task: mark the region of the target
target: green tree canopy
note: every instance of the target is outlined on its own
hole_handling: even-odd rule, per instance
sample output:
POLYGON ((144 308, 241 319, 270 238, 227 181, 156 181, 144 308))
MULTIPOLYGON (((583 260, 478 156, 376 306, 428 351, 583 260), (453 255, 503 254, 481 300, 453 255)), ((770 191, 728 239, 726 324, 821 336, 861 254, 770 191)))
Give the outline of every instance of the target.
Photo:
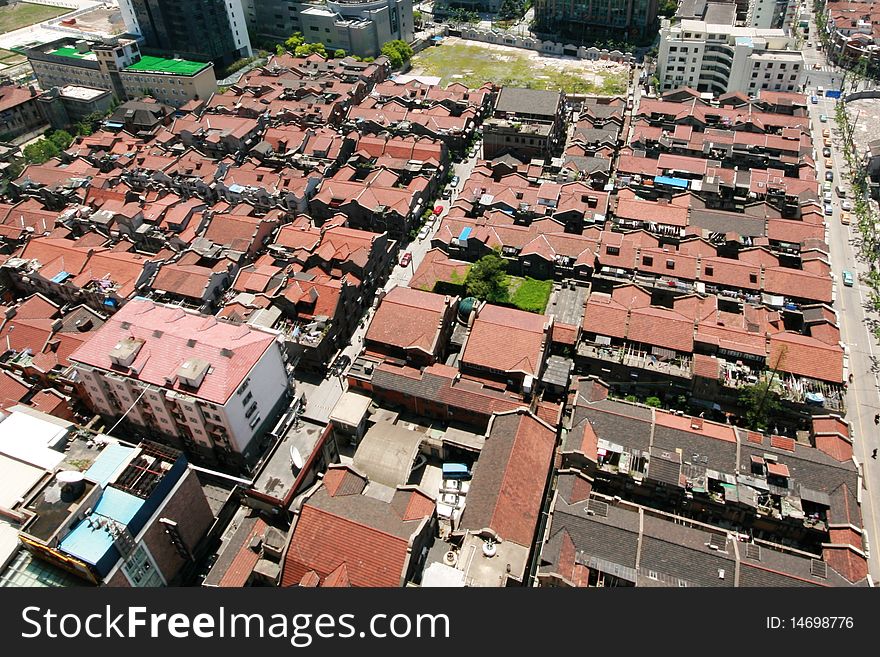
POLYGON ((51 142, 56 145, 59 149, 63 150, 69 147, 73 140, 73 136, 68 132, 64 130, 57 130, 48 137, 51 142))
POLYGON ((746 411, 746 420, 749 427, 753 429, 767 429, 771 418, 781 407, 777 395, 770 390, 770 380, 767 381, 745 387, 740 390, 739 401, 746 411))
POLYGON ((296 57, 306 57, 312 54, 318 54, 325 58, 327 58, 326 46, 322 43, 306 43, 296 47, 294 52, 296 57))
POLYGON ((423 15, 421 11, 415 10, 413 13, 413 19, 415 26, 421 27, 423 21, 423 15))
POLYGON ((44 138, 28 145, 23 150, 24 159, 29 163, 41 164, 58 155, 61 149, 54 143, 48 139, 44 138))
POLYGON ((301 33, 295 32, 285 41, 284 45, 288 51, 294 51, 305 42, 305 41, 301 33))
POLYGON ((344 49, 336 49, 333 54, 334 59, 341 59, 346 57, 346 53, 344 49))
POLYGON ((381 53, 389 59, 392 68, 397 69, 401 68, 414 54, 412 48, 405 41, 399 40, 393 40, 382 45, 381 49, 381 53))
POLYGON ((508 299, 508 279, 506 273, 507 263, 498 253, 492 253, 481 258, 470 267, 465 282, 467 293, 471 296, 494 303, 505 303, 508 299))

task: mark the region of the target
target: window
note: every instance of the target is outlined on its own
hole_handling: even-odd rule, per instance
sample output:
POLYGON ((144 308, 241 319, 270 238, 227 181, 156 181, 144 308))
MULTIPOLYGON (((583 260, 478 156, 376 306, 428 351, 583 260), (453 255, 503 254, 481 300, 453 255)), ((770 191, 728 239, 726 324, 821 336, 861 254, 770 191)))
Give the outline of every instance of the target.
POLYGON ((248 392, 248 393, 244 398, 242 401, 243 406, 247 406, 247 405, 253 397, 253 396, 252 392, 248 392))
POLYGON ((705 270, 705 274, 708 276, 713 276, 714 272, 714 267, 712 266, 706 266, 705 270))
POLYGON ((606 246, 606 254, 611 255, 619 255, 619 247, 613 246, 606 246))
POLYGON ((749 279, 750 283, 755 284, 757 283, 757 273, 750 273, 749 275, 749 279))
POLYGON ((156 587, 163 586, 164 582, 150 555, 146 551, 143 545, 138 545, 129 558, 122 566, 123 573, 129 581, 133 587, 156 587))
POLYGON ((646 255, 642 257, 642 264, 645 266, 652 266, 653 264, 653 256, 648 256, 646 255))
POLYGON ((254 402, 245 414, 245 418, 250 418, 257 409, 257 402, 254 402))
POLYGON ((319 31, 319 28, 316 26, 310 26, 310 30, 315 32, 319 31))
POLYGON ((666 268, 670 270, 673 270, 675 265, 675 261, 669 258, 666 262, 666 268))

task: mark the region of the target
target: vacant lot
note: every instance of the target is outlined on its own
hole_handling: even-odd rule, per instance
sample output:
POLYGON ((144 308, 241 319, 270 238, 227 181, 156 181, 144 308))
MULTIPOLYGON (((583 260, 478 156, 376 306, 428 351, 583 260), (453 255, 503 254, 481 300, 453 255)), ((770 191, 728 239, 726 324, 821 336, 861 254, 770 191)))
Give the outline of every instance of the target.
POLYGON ((28 60, 26 57, 15 52, 3 49, 0 49, 0 69, 5 67, 12 66, 23 63, 28 60))
POLYGON ((521 310, 536 313, 543 313, 547 305, 552 290, 553 280, 539 280, 509 276, 509 293, 511 305, 521 310))
POLYGON ((602 61, 597 62, 542 55, 538 52, 498 45, 467 41, 455 38, 446 38, 440 46, 430 47, 413 57, 411 74, 439 76, 443 85, 458 81, 472 88, 476 88, 488 81, 496 84, 539 89, 561 89, 567 93, 584 93, 606 95, 618 95, 626 92, 628 79, 628 66, 602 61))
POLYGON ((23 27, 27 27, 72 11, 68 8, 33 4, 29 3, 19 3, 12 5, 0 7, 0 34, 10 32, 23 27))

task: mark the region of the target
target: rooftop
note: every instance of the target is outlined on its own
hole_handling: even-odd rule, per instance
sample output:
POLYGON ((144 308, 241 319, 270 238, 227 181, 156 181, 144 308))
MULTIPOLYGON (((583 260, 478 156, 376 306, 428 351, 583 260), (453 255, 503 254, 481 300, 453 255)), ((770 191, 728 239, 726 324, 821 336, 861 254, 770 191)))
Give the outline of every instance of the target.
POLYGON ((210 63, 192 61, 181 59, 169 59, 145 55, 143 55, 139 61, 127 67, 124 71, 167 74, 190 76, 194 75, 211 66, 210 63))

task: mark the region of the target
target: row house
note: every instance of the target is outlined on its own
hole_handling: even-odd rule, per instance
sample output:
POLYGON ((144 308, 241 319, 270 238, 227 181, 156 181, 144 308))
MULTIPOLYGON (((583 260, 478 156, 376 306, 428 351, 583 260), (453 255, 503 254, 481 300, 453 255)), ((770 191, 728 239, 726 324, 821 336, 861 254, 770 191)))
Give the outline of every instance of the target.
POLYGON ((177 303, 188 308, 210 313, 221 298, 236 270, 236 264, 229 259, 221 258, 215 260, 204 258, 194 251, 186 251, 173 261, 161 264, 148 286, 150 298, 163 302, 177 303))
POLYGON ((137 253, 130 249, 132 245, 122 242, 112 250, 102 246, 103 238, 93 234, 75 241, 66 233, 31 239, 20 252, 6 261, 2 266, 16 288, 25 294, 38 292, 64 303, 85 303, 97 310, 113 312, 149 280, 164 257, 137 253))
POLYGON ((346 216, 350 227, 378 232, 385 232, 398 241, 405 237, 421 216, 427 205, 430 182, 428 178, 417 176, 406 186, 398 186, 400 178, 391 171, 380 169, 369 172, 363 180, 353 179, 357 172, 351 167, 345 166, 333 177, 323 181, 318 192, 310 201, 310 211, 317 224, 323 223, 340 213, 346 216))
POLYGON ((170 128, 171 132, 179 136, 182 143, 187 147, 193 146, 217 159, 227 154, 237 154, 249 151, 256 143, 265 126, 263 117, 256 119, 210 114, 204 114, 201 119, 191 116, 176 119, 170 128))

